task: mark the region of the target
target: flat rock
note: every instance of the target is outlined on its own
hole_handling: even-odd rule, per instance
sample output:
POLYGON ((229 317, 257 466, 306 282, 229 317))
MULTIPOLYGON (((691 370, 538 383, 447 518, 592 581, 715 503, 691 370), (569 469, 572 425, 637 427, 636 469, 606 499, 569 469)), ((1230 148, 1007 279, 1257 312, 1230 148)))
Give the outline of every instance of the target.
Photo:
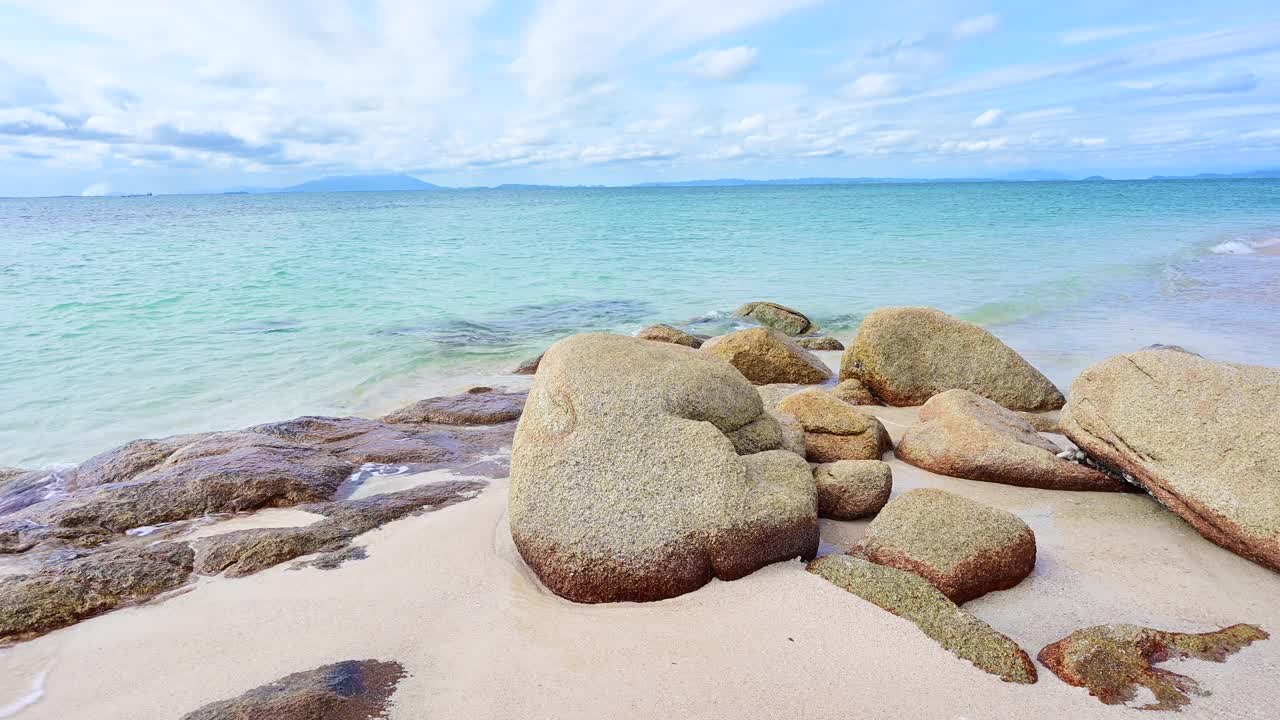
POLYGON ((1040 435, 1024 417, 970 391, 957 389, 943 392, 930 399, 919 411, 919 421, 906 430, 895 450, 896 456, 905 462, 939 474, 968 479, 1045 489, 1127 491, 1130 486, 1094 468, 1057 456, 1062 451, 1057 445, 1040 435))
POLYGON ((845 348, 843 344, 834 337, 826 336, 810 336, 808 337, 801 337, 796 339, 796 344, 806 349, 816 351, 843 351, 845 348))
POLYGON ((732 436, 754 424, 771 422, 756 391, 734 368, 698 350, 618 335, 585 333, 560 341, 547 351, 534 383, 514 441, 509 502, 510 532, 521 555, 550 591, 576 602, 651 601, 691 592, 712 579, 735 580, 771 562, 816 555, 818 536, 814 482, 806 462, 794 453, 774 448, 741 456, 732 436))
POLYGON ((811 562, 807 569, 843 589, 913 623, 925 634, 951 653, 1008 682, 1033 684, 1037 678, 1036 670, 1027 654, 1012 640, 956 605, 934 587, 915 574, 879 565, 849 555, 830 555, 811 562))
POLYGON ((1193 354, 1163 349, 1121 355, 1085 370, 1072 385, 1070 402, 1060 421, 1067 436, 1090 456, 1127 474, 1211 541, 1274 570, 1280 571, 1280 425, 1280 369, 1215 362, 1193 354))
POLYGON ((950 389, 965 389, 988 398, 1009 409, 1035 411, 1060 409, 1065 401, 1060 391, 1043 375, 1018 354, 985 329, 949 316, 935 309, 918 307, 880 308, 868 315, 842 359, 840 379, 858 378, 881 400, 893 406, 919 406, 935 395, 950 389))
POLYGON ((505 392, 486 387, 477 387, 457 395, 425 399, 385 416, 382 421, 389 424, 416 424, 431 423, 447 425, 490 425, 518 420, 524 407, 526 392, 505 392))
POLYGON ((1013 587, 1033 571, 1036 557, 1035 536, 1025 522, 1011 513, 939 489, 927 488, 907 492, 887 504, 870 524, 861 542, 851 553, 878 564, 916 573, 934 585, 953 602, 961 604, 990 592, 1013 587))
POLYGON ((862 413, 852 406, 819 389, 809 389, 788 396, 778 403, 776 411, 794 416, 805 430, 806 457, 811 461, 821 463, 843 460, 878 460, 891 445, 887 431, 877 418, 862 413))
POLYGON ((824 382, 832 378, 832 373, 823 362, 809 351, 796 345, 792 339, 775 330, 767 328, 752 328, 731 333, 714 338, 703 344, 702 350, 733 365, 751 382, 758 385, 781 383, 814 384, 824 382))
POLYGON ((407 674, 399 663, 374 660, 349 660, 293 674, 271 683, 248 691, 233 699, 212 703, 183 716, 182 720, 367 720, 386 717, 390 709, 389 702, 398 684, 407 674))
POLYGON ((815 331, 817 327, 808 317, 796 310, 779 304, 768 302, 754 302, 743 305, 735 311, 736 315, 754 320, 762 325, 772 328, 791 336, 798 336, 815 331))
POLYGON ((677 344, 696 349, 700 348, 704 341, 698 337, 667 324, 657 324, 643 329, 637 333, 636 337, 647 340, 677 344))
POLYGON ((1174 659, 1192 658, 1222 663, 1229 656, 1252 643, 1270 637, 1265 631, 1253 625, 1237 624, 1218 631, 1198 634, 1170 632, 1126 624, 1096 626, 1079 630, 1041 650, 1037 659, 1069 685, 1087 688, 1090 694, 1107 704, 1123 704, 1135 700, 1139 688, 1147 688, 1156 701, 1137 707, 1144 710, 1177 710, 1191 702, 1189 694, 1208 695, 1193 678, 1163 669, 1157 669, 1152 665, 1174 659))
POLYGON ((842 460, 835 462, 820 464, 814 470, 818 501, 818 513, 820 517, 838 520, 852 520, 872 515, 880 511, 888 501, 892 490, 892 473, 889 464, 876 460, 842 460))
POLYGON ((868 388, 857 378, 849 378, 843 380, 830 390, 831 394, 837 398, 853 405, 876 405, 880 404, 868 388))

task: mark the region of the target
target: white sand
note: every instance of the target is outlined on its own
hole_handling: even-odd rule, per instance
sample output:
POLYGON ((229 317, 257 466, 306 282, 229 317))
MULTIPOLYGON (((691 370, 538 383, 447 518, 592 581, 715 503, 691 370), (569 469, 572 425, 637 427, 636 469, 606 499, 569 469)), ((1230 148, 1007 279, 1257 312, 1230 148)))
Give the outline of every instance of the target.
POLYGON ((323 519, 323 515, 290 508, 270 508, 251 513, 237 514, 212 523, 196 525, 189 532, 164 540, 187 541, 224 534, 240 530, 270 528, 303 527, 323 519))
MULTIPOLYGON (((950 655, 909 624, 805 572, 799 561, 773 565, 735 583, 713 582, 697 592, 659 603, 579 606, 548 594, 519 560, 506 529, 506 481, 497 481, 476 500, 391 524, 360 538, 370 557, 332 570, 275 568, 241 580, 203 580, 193 591, 156 603, 112 613, 0 652, 0 707, 29 694, 38 675, 49 669, 44 697, 15 715, 23 720, 167 720, 297 671, 340 660, 372 658, 402 661, 411 673, 395 694, 395 719, 688 718, 1133 718, 1135 710, 1104 705, 1040 667, 1040 682, 1030 686, 1007 684, 950 655)), ((1172 630, 1203 631, 1248 621, 1280 634, 1280 576, 1209 543, 1144 495, 1044 491, 939 477, 893 460, 895 495, 921 485, 940 487, 1016 512, 1038 533, 1039 557, 1035 574, 1013 590, 990 594, 965 606, 1019 642, 1031 654, 1081 626, 1128 621, 1172 630)), ((1168 665, 1200 680, 1213 696, 1195 699, 1180 717, 1269 718, 1279 717, 1280 637, 1249 646, 1222 665, 1195 661, 1168 665)), ((825 542, 844 548, 856 540, 867 523, 822 521, 825 542)), ((877 408, 896 440, 915 410, 877 408)))

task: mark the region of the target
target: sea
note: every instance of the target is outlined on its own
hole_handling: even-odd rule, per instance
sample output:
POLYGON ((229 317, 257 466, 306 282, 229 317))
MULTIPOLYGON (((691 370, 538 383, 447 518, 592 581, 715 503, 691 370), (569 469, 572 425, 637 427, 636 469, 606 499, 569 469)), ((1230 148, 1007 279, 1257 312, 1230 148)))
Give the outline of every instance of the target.
POLYGON ((0 465, 34 468, 76 462, 131 439, 246 426, 306 414, 373 414, 476 382, 501 382, 507 370, 563 336, 588 330, 631 333, 658 321, 709 335, 742 326, 732 311, 745 301, 768 300, 798 308, 842 341, 852 337, 864 315, 881 306, 925 304, 985 325, 1064 388, 1089 364, 1154 343, 1175 344, 1219 360, 1280 366, 1280 180, 1171 180, 1163 181, 950 183, 670 188, 467 189, 423 192, 0 199, 0 465))

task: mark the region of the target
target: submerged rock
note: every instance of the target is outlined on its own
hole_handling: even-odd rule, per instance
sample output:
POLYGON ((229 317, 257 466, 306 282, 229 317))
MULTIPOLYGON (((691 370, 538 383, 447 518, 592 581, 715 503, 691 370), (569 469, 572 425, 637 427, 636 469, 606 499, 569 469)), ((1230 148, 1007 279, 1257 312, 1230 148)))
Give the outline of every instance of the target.
POLYGON ((833 396, 852 405, 879 405, 878 401, 867 387, 857 378, 849 378, 841 381, 830 391, 833 396))
POLYGON ((431 423, 447 425, 490 425, 518 420, 524 407, 526 392, 503 392, 487 387, 475 387, 459 395, 430 398, 418 402, 385 416, 382 421, 389 424, 416 424, 431 423))
POLYGON ((1089 455, 1133 478, 1167 508, 1178 514, 1209 540, 1273 570, 1280 571, 1280 430, 1280 369, 1214 362, 1190 353, 1157 349, 1118 356, 1085 370, 1072 385, 1070 401, 1061 420, 1065 434, 1089 455))
POLYGON ((511 373, 521 375, 535 375, 539 366, 542 357, 541 353, 539 355, 521 362, 511 373))
POLYGON ((828 336, 797 337, 796 342, 799 346, 809 350, 818 351, 843 351, 846 347, 835 338, 828 336))
POLYGON ((703 339, 666 324, 656 324, 640 331, 636 336, 647 340, 677 344, 696 349, 700 348, 703 343, 703 339))
POLYGON ((28 639, 125 605, 142 601, 187 583, 192 569, 193 551, 184 544, 164 543, 144 547, 97 551, 49 562, 34 573, 19 575, 0 575, 0 644, 28 639))
POLYGON ((797 336, 816 331, 817 327, 807 316, 791 308, 771 302, 752 302, 744 305, 737 309, 735 314, 741 317, 749 318, 763 325, 777 330, 791 336, 797 336))
POLYGON ((559 342, 546 352, 514 441, 509 504, 511 534, 519 553, 550 590, 576 602, 651 601, 691 592, 715 577, 732 581, 772 562, 816 555, 818 540, 815 486, 807 463, 794 453, 774 448, 741 456, 732 436, 751 425, 771 422, 754 387, 732 367, 700 351, 618 335, 582 334, 559 342))
POLYGON ((386 717, 391 697, 406 672, 400 663, 374 660, 349 660, 290 675, 271 683, 248 691, 233 699, 212 703, 185 715, 181 720, 365 720, 386 717))
POLYGON ((1170 632, 1126 624, 1097 626, 1075 631, 1067 637, 1043 648, 1037 656, 1040 661, 1067 684, 1088 689, 1090 694, 1107 704, 1127 703, 1135 699, 1139 686, 1148 689, 1156 701, 1139 707, 1144 710, 1177 710, 1191 702, 1189 694, 1208 695, 1192 678, 1164 669, 1157 669, 1152 666, 1172 659, 1190 658, 1219 662, 1255 641, 1270 637, 1265 631, 1253 625, 1237 624, 1218 631, 1198 634, 1170 632))
POLYGON ((818 465, 814 470, 818 501, 818 513, 820 517, 838 520, 852 520, 872 515, 880 511, 888 501, 892 490, 892 473, 889 464, 877 460, 844 460, 818 465))
POLYGON ((915 624, 924 634, 955 655, 1008 682, 1033 683, 1037 680, 1036 670, 1027 654, 1013 641, 956 605, 929 583, 913 573, 879 565, 849 555, 830 555, 811 562, 807 569, 843 589, 915 624))
POLYGON ((777 406, 776 411, 794 416, 805 430, 806 457, 811 461, 821 463, 842 460, 878 460, 891 445, 887 431, 877 418, 862 413, 852 406, 821 390, 809 389, 786 397, 777 406))
POLYGON ((1036 557, 1035 536, 1029 527, 1016 515, 938 489, 926 488, 907 492, 886 505, 868 527, 863 539, 851 553, 875 563, 912 572, 926 579, 955 603, 961 604, 990 592, 1014 587, 1033 571, 1036 557))
POLYGON ((933 397, 919 410, 919 421, 906 430, 895 451, 897 457, 905 462, 939 474, 968 479, 1045 489, 1127 491, 1128 485, 1096 469, 1058 456, 1062 449, 1042 436, 1020 415, 972 392, 957 389, 943 392, 933 397))
POLYGON ((813 384, 825 382, 833 377, 830 369, 809 351, 796 345, 793 340, 779 332, 768 328, 755 328, 722 335, 704 343, 702 350, 733 365, 751 382, 758 385, 781 383, 813 384))
POLYGON ((1043 375, 1018 354, 985 329, 949 316, 935 309, 918 307, 881 308, 867 316, 851 346, 846 350, 841 364, 840 379, 859 378, 880 399, 893 406, 918 406, 937 394, 950 389, 965 389, 988 398, 1005 407, 1016 410, 1041 411, 1061 408, 1065 401, 1060 391, 1043 375))

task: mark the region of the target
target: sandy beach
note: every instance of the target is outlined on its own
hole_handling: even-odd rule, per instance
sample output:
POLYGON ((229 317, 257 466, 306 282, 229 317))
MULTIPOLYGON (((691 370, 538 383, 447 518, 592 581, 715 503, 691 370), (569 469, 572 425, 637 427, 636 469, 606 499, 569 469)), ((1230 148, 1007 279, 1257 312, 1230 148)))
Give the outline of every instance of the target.
MULTIPOLYGON (((208 578, 145 605, 122 609, 0 651, 0 716, 34 720, 143 720, 172 718, 299 671, 347 659, 398 660, 409 672, 392 697, 391 719, 425 718, 777 717, 1118 718, 1135 712, 1122 706, 1106 706, 1040 667, 1040 681, 1032 685, 1007 684, 943 650, 911 624, 833 586, 794 561, 774 564, 734 583, 715 580, 695 592, 661 602, 577 605, 550 594, 521 560, 511 541, 506 511, 507 480, 497 479, 475 499, 435 512, 396 521, 356 539, 369 555, 333 570, 274 568, 243 579, 208 578)), ((964 607, 1033 653, 1083 626, 1121 622, 1200 633, 1242 621, 1280 629, 1280 576, 1212 544, 1147 495, 1039 490, 937 476, 886 456, 894 472, 894 497, 914 488, 937 487, 1015 513, 1033 528, 1040 549, 1034 573, 1014 589, 988 594, 964 607)), ((1219 664, 1190 660, 1169 665, 1212 691, 1183 710, 1185 717, 1271 718, 1277 711, 1273 680, 1280 671, 1280 644, 1264 640, 1219 664)), ((868 523, 822 520, 822 553, 842 552, 858 540, 868 523)), ((305 512, 266 511, 225 521, 223 529, 308 523, 305 512)), ((896 442, 915 418, 915 408, 863 407, 881 419, 896 442)), ((415 479, 429 483, 445 477, 438 471, 415 479)), ((822 353, 825 363, 838 363, 839 353, 822 353)), ((217 523, 198 532, 219 532, 217 523)))

